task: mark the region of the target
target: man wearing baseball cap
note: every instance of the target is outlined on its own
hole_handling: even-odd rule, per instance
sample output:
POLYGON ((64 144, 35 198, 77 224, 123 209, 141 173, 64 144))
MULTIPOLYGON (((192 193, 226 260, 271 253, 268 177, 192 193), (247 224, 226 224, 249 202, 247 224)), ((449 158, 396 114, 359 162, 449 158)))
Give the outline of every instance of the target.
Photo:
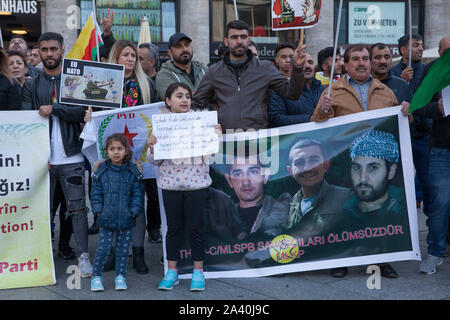
POLYGON ((177 32, 170 37, 168 44, 168 53, 171 59, 162 65, 161 69, 156 76, 156 89, 159 96, 164 101, 166 90, 169 85, 175 82, 182 82, 188 85, 194 93, 195 92, 207 70, 207 69, 201 62, 193 60, 193 53, 192 40, 185 33, 177 32))

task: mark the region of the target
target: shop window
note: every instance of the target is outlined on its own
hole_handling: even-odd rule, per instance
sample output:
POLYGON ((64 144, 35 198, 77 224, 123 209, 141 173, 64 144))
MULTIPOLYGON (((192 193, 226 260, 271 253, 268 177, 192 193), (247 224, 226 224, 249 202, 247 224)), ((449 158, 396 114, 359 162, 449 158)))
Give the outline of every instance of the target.
MULTIPOLYGON (((126 39, 138 43, 140 30, 141 20, 144 16, 148 18, 149 22, 151 39, 153 43, 167 42, 172 34, 176 32, 176 12, 175 8, 176 0, 96 0, 96 8, 97 20, 100 24, 103 19, 107 17, 108 7, 114 12, 114 18, 112 32, 116 39, 126 39)), ((92 0, 80 0, 81 14, 81 25, 83 26, 90 13, 92 12, 92 0)))
POLYGON ((41 5, 39 1, 35 0, 31 0, 29 1, 22 1, 19 3, 16 1, 1 1, 0 8, 0 28, 3 45, 7 46, 12 36, 16 35, 20 35, 24 37, 30 47, 35 44, 41 34, 41 5))
MULTIPOLYGON (((341 23, 339 30, 339 43, 343 45, 357 43, 371 44, 381 42, 391 45, 395 48, 399 37, 409 32, 408 24, 409 22, 407 0, 366 1, 344 0, 342 8, 341 23), (369 25, 365 25, 369 22, 369 25)), ((424 3, 420 0, 412 0, 412 32, 421 34, 423 37, 424 3)), ((335 29, 338 15, 339 0, 334 0, 335 8, 334 13, 335 29)))

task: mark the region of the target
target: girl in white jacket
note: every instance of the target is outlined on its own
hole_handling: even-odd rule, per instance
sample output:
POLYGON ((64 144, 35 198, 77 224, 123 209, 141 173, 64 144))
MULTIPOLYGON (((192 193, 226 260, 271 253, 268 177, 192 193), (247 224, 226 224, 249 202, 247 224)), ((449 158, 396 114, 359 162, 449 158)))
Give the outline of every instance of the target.
MULTIPOLYGON (((212 155, 191 158, 171 160, 153 160, 153 147, 157 142, 157 138, 151 134, 147 141, 150 151, 150 161, 159 169, 158 185, 162 190, 163 200, 168 228, 166 236, 166 254, 168 262, 168 271, 159 285, 159 290, 171 290, 174 285, 178 284, 177 263, 179 256, 180 245, 183 238, 184 227, 186 223, 194 267, 190 291, 203 291, 205 287, 205 278, 203 274, 204 247, 203 236, 203 212, 207 194, 207 189, 212 183, 209 173, 209 160, 212 155)), ((174 83, 167 88, 165 100, 167 111, 173 113, 181 113, 190 112, 192 92, 188 86, 183 83, 174 83)), ((221 126, 216 125, 216 133, 221 136, 221 126)))

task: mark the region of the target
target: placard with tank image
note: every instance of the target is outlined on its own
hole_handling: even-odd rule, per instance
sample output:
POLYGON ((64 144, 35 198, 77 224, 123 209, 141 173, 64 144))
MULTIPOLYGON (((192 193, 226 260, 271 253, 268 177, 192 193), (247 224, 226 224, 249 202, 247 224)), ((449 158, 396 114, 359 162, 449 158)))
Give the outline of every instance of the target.
POLYGON ((124 66, 122 65, 89 61, 70 59, 63 59, 63 68, 61 76, 61 84, 59 98, 59 103, 108 108, 122 108, 122 99, 124 72, 124 66))

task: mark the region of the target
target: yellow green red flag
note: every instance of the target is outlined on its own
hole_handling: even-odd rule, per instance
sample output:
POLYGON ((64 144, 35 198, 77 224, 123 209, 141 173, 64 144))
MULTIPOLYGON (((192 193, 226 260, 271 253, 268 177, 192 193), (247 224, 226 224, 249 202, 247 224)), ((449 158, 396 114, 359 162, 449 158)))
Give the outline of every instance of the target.
POLYGON ((103 41, 101 37, 101 32, 93 13, 91 13, 87 20, 76 41, 73 47, 66 57, 66 58, 73 59, 93 61, 97 60, 97 43, 99 48, 103 41))

